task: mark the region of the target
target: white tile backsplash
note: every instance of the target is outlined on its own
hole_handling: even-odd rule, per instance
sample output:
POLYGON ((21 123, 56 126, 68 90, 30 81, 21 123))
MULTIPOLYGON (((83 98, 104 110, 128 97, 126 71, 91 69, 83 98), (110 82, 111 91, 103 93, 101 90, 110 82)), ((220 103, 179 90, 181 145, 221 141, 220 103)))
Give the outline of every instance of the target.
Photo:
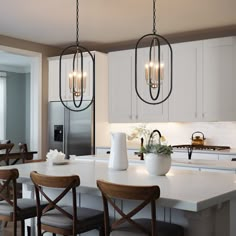
MULTIPOLYGON (((148 129, 152 130, 157 129, 165 136, 169 144, 173 145, 184 144, 191 144, 191 139, 192 133, 196 131, 200 131, 204 133, 206 139, 205 142, 206 145, 220 145, 229 146, 232 148, 236 148, 236 122, 199 122, 195 123, 152 123, 146 124, 148 129)), ((109 124, 110 128, 110 132, 124 132, 128 134, 133 130, 133 128, 140 125, 139 123, 135 124, 125 123, 120 124, 109 124)), ((139 140, 134 140, 136 141, 129 142, 127 146, 135 146, 139 145, 139 140)), ((110 146, 110 142, 106 145, 110 146)))

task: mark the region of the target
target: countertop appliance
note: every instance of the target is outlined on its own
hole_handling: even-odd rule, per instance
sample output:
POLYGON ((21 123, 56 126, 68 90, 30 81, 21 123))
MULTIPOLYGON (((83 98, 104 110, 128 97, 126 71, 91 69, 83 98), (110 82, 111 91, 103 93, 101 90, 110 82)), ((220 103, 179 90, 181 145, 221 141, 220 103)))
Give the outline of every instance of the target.
POLYGON ((205 145, 201 145, 197 144, 199 145, 188 144, 184 144, 182 145, 175 145, 171 146, 175 149, 175 148, 180 149, 187 149, 188 154, 188 158, 190 161, 192 154, 192 153, 194 149, 197 150, 209 150, 213 151, 226 150, 231 148, 228 146, 221 146, 205 145))
MULTIPOLYGON (((79 112, 74 112, 70 111, 63 106, 60 102, 49 102, 49 118, 48 122, 49 126, 48 128, 49 132, 49 140, 48 145, 49 149, 56 149, 65 153, 67 158, 69 158, 69 155, 88 155, 95 154, 95 118, 94 103, 87 109, 83 111, 79 112)), ((85 107, 90 101, 86 101, 88 102, 83 102, 85 107)), ((70 100, 66 103, 72 103, 70 100)))
POLYGON ((204 142, 205 138, 203 133, 199 131, 197 131, 193 133, 191 138, 192 142, 192 145, 204 145, 204 142))

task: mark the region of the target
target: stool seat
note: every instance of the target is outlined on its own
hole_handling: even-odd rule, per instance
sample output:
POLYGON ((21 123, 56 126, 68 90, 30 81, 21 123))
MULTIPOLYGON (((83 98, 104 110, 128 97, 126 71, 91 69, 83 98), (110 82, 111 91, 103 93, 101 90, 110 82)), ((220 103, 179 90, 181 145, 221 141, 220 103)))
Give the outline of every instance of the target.
MULTIPOLYGON (((17 199, 17 205, 16 216, 16 220, 21 220, 22 218, 26 219, 36 217, 36 202, 34 199, 30 199, 22 198, 21 199, 17 199)), ((13 206, 9 205, 9 203, 5 201, 0 201, 0 214, 1 216, 5 216, 11 218, 13 218, 14 211, 13 206)), ((46 202, 41 201, 41 207, 43 208, 46 204, 46 202)))
MULTIPOLYGON (((157 236, 180 236, 184 235, 184 228, 176 224, 172 224, 165 222, 161 221, 157 221, 156 224, 156 232, 158 232, 157 236)), ((125 223, 115 229, 110 233, 110 236, 125 236, 123 235, 132 236, 146 236, 148 235, 140 231, 140 230, 134 227, 128 223, 125 223)), ((143 226, 147 231, 150 231, 152 222, 150 221, 152 220, 143 218, 141 219, 135 219, 134 221, 139 224, 143 226)), ((151 231, 150 234, 151 236, 151 231)))
MULTIPOLYGON (((85 232, 87 228, 92 228, 94 224, 95 225, 99 224, 103 224, 103 217, 104 215, 102 211, 86 208, 78 207, 77 210, 77 218, 78 222, 76 225, 78 234, 79 233, 85 232)), ((54 227, 59 227, 65 229, 71 229, 73 225, 73 221, 64 215, 62 215, 59 211, 55 209, 48 212, 44 214, 41 218, 41 222, 42 224, 54 227)), ((61 208, 70 214, 73 214, 73 207, 69 206, 62 206, 61 208)))

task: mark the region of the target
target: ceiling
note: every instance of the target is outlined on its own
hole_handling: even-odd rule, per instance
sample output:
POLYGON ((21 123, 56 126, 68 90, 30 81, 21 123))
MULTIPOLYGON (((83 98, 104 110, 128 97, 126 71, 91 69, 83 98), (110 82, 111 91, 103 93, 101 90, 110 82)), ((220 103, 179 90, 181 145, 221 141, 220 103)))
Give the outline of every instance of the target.
MULTIPOLYGON (((0 34, 6 36, 27 40, 48 45, 61 46, 67 45, 75 41, 75 0, 43 0, 39 1, 33 0, 0 0, 0 34)), ((139 39, 144 34, 151 33, 152 29, 152 0, 79 0, 79 38, 81 42, 85 42, 91 44, 109 44, 139 39)), ((156 4, 157 8, 157 34, 166 35, 178 34, 195 31, 236 26, 236 0, 157 0, 156 4)))

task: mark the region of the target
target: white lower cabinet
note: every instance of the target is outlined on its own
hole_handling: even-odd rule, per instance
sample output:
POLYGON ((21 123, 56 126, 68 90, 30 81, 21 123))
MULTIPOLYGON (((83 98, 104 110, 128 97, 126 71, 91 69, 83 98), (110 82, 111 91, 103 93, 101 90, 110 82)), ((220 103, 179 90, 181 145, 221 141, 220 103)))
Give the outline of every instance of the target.
POLYGON ((195 160, 218 160, 218 154, 214 154, 202 153, 197 153, 193 151, 192 156, 192 158, 190 159, 195 160))
MULTIPOLYGON (((194 150, 193 150, 191 158, 191 160, 218 160, 218 154, 217 154, 211 153, 213 154, 206 153, 194 152, 194 150)), ((188 153, 187 151, 185 152, 175 152, 172 154, 172 158, 177 159, 183 159, 188 160, 188 153)))
POLYGON ((231 173, 235 174, 235 171, 233 170, 228 170, 220 169, 214 168, 216 169, 212 168, 200 168, 200 171, 210 172, 225 173, 231 173))
POLYGON ((220 154, 219 155, 219 160, 227 160, 231 161, 233 159, 231 158, 236 158, 236 155, 228 155, 224 154, 226 155, 220 154))

